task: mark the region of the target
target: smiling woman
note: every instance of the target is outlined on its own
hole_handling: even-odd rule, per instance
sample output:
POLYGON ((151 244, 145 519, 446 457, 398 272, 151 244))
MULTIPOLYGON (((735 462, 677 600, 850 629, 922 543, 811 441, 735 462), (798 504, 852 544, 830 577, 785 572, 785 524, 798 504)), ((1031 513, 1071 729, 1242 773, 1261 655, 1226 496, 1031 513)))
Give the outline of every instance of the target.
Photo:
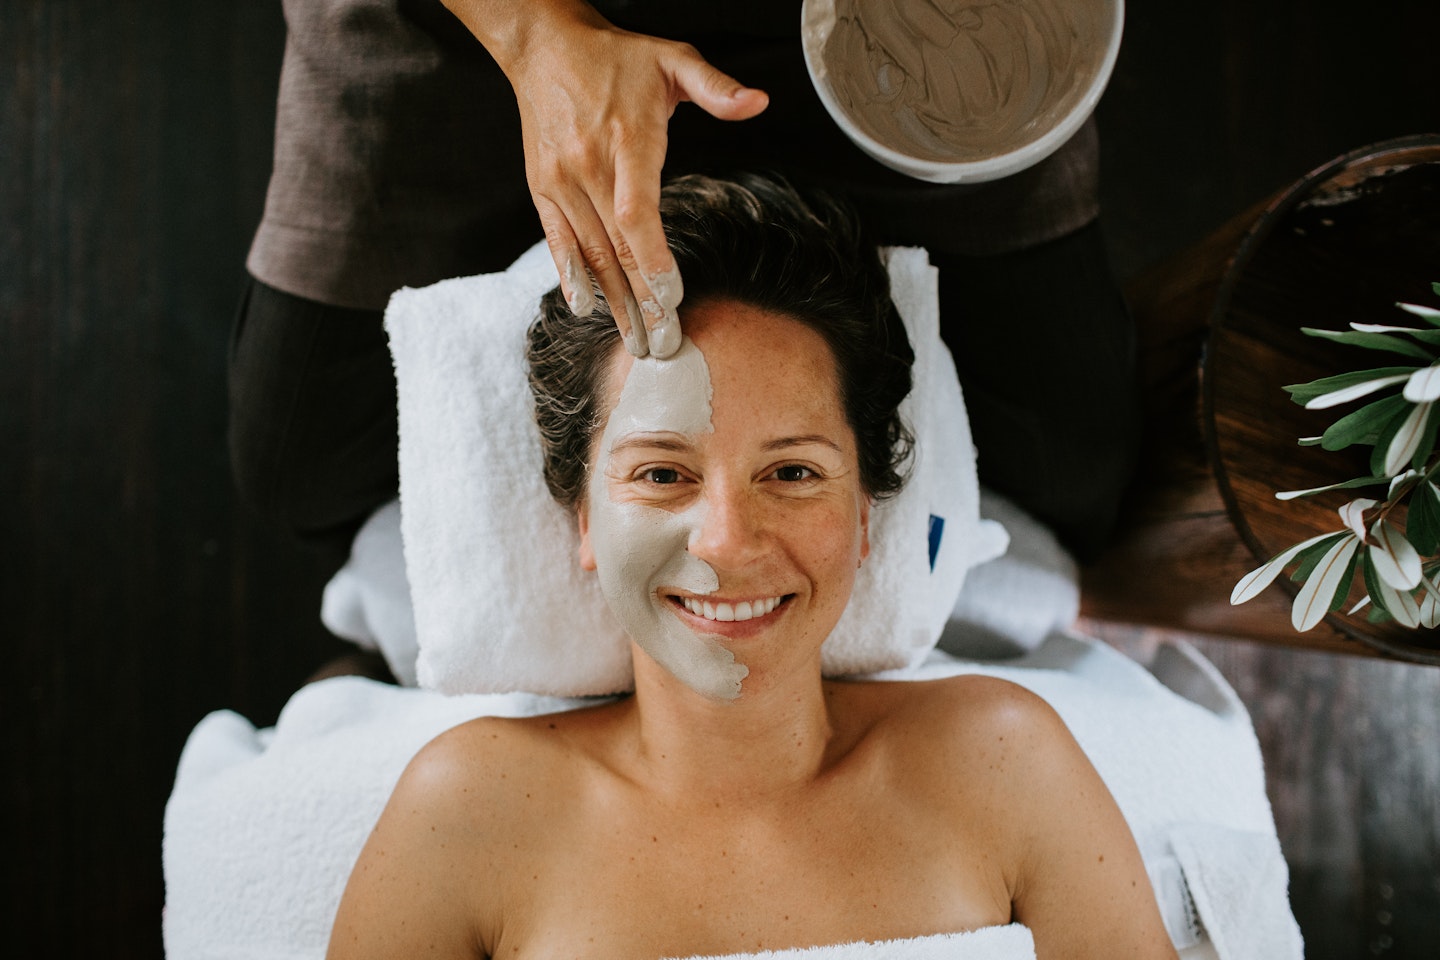
POLYGON ((879 258, 841 208, 752 176, 740 182, 689 179, 667 189, 668 226, 688 286, 684 344, 671 360, 631 359, 607 319, 577 320, 553 293, 531 335, 532 377, 547 444, 547 475, 558 499, 574 507, 581 532, 580 564, 596 571, 608 602, 633 639, 635 694, 584 710, 526 719, 479 718, 440 735, 411 762, 354 868, 331 935, 330 956, 669 958, 894 941, 887 955, 1026 958, 1040 955, 1173 957, 1136 845, 1114 801, 1056 713, 1038 697, 1006 681, 976 675, 929 682, 834 682, 822 680, 820 650, 845 608, 867 545, 871 498, 896 489, 910 442, 896 411, 909 386, 910 348, 894 311, 879 258), (590 339, 562 332, 577 324, 608 332, 590 339))
MULTIPOLYGON (((842 414, 834 362, 820 334, 785 316, 731 301, 712 300, 687 310, 687 342, 674 361, 637 360, 615 352, 607 381, 612 413, 594 451, 590 488, 579 509, 582 567, 597 570, 606 600, 646 655, 697 691, 726 699, 740 696, 755 645, 781 623, 792 651, 807 650, 819 670, 819 648, 845 609, 857 565, 866 553, 869 500, 859 478, 854 436, 842 414), (807 386, 775 396, 774 384, 807 386), (716 366, 713 382, 706 358, 716 366)), ((762 679, 757 676, 745 682, 749 691, 762 679)))
MULTIPOLYGON (((731 181, 686 176, 666 189, 661 203, 677 261, 687 279, 686 345, 673 360, 633 362, 622 350, 604 297, 593 315, 577 316, 556 290, 546 297, 530 336, 531 383, 546 449, 545 474, 557 501, 579 509, 583 566, 597 571, 607 601, 644 652, 695 689, 723 699, 737 696, 748 668, 711 635, 719 623, 749 623, 761 608, 771 620, 795 597, 782 592, 719 596, 716 569, 702 555, 727 549, 725 523, 757 523, 760 502, 792 504, 788 520, 771 511, 767 521, 788 527, 845 488, 857 504, 862 543, 869 497, 897 491, 913 441, 897 410, 911 386, 913 351, 889 294, 888 273, 853 217, 831 201, 804 198, 781 181, 747 174, 731 181), (711 419, 713 389, 733 398, 736 426, 749 430, 753 451, 723 447, 711 419), (721 468, 756 470, 735 515, 699 491, 730 482, 721 468), (795 406, 794 430, 774 418, 786 402, 795 406), (715 384, 705 357, 715 350, 725 357, 715 384), (684 619, 692 614, 712 625, 697 635, 684 619), (677 592, 660 595, 661 580, 677 592), (609 407, 602 437, 600 410, 609 407)), ((846 577, 835 618, 842 612, 853 577, 846 577)), ((758 627, 725 627, 734 634, 758 627)))

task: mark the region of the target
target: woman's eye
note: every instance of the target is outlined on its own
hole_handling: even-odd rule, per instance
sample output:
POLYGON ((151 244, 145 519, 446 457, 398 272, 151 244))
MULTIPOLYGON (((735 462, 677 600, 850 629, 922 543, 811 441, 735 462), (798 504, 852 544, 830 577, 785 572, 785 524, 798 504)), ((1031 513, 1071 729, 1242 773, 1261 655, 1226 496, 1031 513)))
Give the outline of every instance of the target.
POLYGON ((775 471, 775 477, 779 480, 786 482, 797 482, 809 479, 815 476, 815 472, 801 465, 787 465, 779 468, 775 471))
POLYGON ((660 485, 667 485, 679 482, 680 478, 678 471, 672 468, 653 468, 644 472, 643 478, 648 482, 660 485))

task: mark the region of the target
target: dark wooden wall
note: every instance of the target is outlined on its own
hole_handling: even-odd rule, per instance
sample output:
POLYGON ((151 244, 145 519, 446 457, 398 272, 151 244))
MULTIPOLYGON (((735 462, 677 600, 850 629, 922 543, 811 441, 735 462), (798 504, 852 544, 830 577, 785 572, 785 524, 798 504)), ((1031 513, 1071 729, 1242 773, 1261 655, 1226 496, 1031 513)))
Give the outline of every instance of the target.
POLYGON ((0 628, 9 682, 3 703, 6 850, 0 914, 24 948, 9 956, 159 957, 161 815, 184 736, 211 709, 230 706, 263 721, 272 720, 289 691, 333 648, 316 620, 320 572, 313 560, 255 528, 231 494, 224 432, 227 331, 267 179, 274 95, 284 31, 278 3, 193 3, 186 0, 5 0, 0 7, 0 499, 0 628))
MULTIPOLYGON (((224 351, 245 252, 263 197, 283 25, 278 3, 199 4, 182 0, 0 0, 0 632, 11 682, 1 698, 5 837, 0 909, 18 956, 159 956, 161 813, 183 737, 206 711, 225 706, 267 723, 308 671, 337 648, 316 623, 322 564, 257 527, 231 495, 224 439, 224 351)), ((1237 211, 1341 151, 1374 140, 1440 128, 1436 66, 1440 3, 1396 0, 1360 8, 1333 0, 1225 0, 1207 5, 1131 0, 1126 50, 1101 112, 1105 149, 1105 215, 1117 266, 1124 275, 1185 246, 1237 211)), ((1440 671, 1211 641, 1207 646, 1254 710, 1271 766, 1271 788, 1313 957, 1435 957, 1440 950, 1440 840, 1440 671)))

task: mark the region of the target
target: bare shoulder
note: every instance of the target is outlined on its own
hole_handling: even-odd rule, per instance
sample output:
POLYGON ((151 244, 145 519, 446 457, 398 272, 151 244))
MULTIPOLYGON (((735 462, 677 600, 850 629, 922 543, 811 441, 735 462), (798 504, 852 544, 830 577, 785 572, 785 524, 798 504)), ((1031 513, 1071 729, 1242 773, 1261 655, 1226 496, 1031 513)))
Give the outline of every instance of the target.
POLYGON ((904 741, 907 754, 920 758, 926 776, 941 787, 937 800, 965 808, 966 816, 994 841, 1011 891, 1014 918, 1032 928, 1039 955, 1058 953, 1080 957, 1125 956, 1174 958, 1134 839, 1112 796, 1059 714, 1045 700, 1022 686, 1000 679, 974 675, 920 684, 898 700, 896 715, 903 729, 916 731, 904 741))
POLYGON ((910 685, 878 684, 870 694, 878 705, 876 726, 904 762, 898 765, 914 793, 950 815, 945 822, 962 823, 970 842, 982 842, 1000 866, 1011 900, 1013 918, 1032 928, 1038 956, 1174 958, 1135 842, 1112 796, 1058 713, 1044 699, 1016 683, 977 674, 910 685))
POLYGON ((544 717, 523 719, 481 718, 459 725, 435 737, 416 754, 399 779, 352 872, 332 930, 329 958, 350 960, 413 955, 469 957, 489 955, 492 932, 498 929, 506 891, 503 878, 515 876, 529 838, 544 828, 554 804, 569 792, 559 788, 570 750, 566 738, 553 736, 544 717))
POLYGON ((887 684, 884 694, 891 706, 891 720, 903 731, 921 734, 940 751, 984 749, 998 749, 1031 751, 1048 748, 1068 749, 1074 742, 1062 719, 1045 700, 1023 686, 1004 679, 982 675, 965 675, 938 680, 903 684, 887 684))
POLYGON ((985 675, 966 675, 934 681, 886 685, 874 692, 882 704, 876 733, 908 784, 938 808, 958 816, 1001 846, 1019 844, 1035 823, 1054 819, 1054 806, 1079 793, 1094 793, 1099 780, 1089 761, 1052 705, 1022 685, 985 675))
POLYGON ((535 805, 518 802, 545 796, 564 773, 574 746, 570 739, 555 734, 560 720, 541 716, 529 718, 480 717, 452 728, 432 739, 412 758, 395 789, 390 806, 407 802, 427 812, 437 828, 448 823, 462 828, 467 836, 478 839, 493 833, 484 827, 513 828, 535 805))
POLYGON ((438 778, 443 781, 490 782, 497 771, 514 769, 514 762, 537 761, 535 754, 553 746, 539 730, 546 718, 479 717, 453 727, 436 736, 416 754, 405 774, 407 778, 438 778))

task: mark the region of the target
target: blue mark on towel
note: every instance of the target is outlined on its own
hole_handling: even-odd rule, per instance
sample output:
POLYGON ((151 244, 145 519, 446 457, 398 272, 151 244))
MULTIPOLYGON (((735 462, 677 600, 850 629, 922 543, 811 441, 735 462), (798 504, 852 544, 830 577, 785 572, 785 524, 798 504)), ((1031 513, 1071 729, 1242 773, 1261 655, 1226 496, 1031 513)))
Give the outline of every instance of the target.
POLYGON ((934 568, 943 532, 945 522, 944 518, 931 514, 929 518, 928 539, 929 565, 932 572, 934 568))

